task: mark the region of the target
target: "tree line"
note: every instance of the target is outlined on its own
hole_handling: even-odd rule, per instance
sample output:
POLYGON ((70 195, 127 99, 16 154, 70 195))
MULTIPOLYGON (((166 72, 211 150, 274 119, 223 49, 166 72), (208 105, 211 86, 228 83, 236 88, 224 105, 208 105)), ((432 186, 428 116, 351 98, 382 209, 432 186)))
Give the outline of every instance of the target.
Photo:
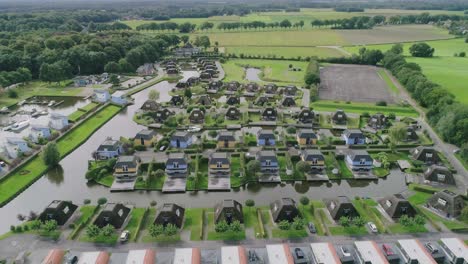
POLYGON ((140 31, 145 30, 154 30, 167 31, 171 31, 178 30, 180 34, 181 33, 189 33, 193 31, 196 27, 196 25, 191 23, 187 22, 180 24, 178 24, 174 22, 164 22, 160 23, 152 22, 153 23, 148 23, 140 25, 136 27, 136 30, 140 31))
POLYGON ((12 36, 0 44, 0 84, 4 87, 16 83, 38 78, 48 82, 58 82, 69 78, 75 75, 99 74, 105 71, 110 73, 129 72, 134 72, 138 66, 148 62, 154 62, 167 53, 169 47, 178 45, 182 39, 175 35, 166 35, 148 36, 131 32, 107 32, 89 35, 71 33, 64 35, 47 35, 31 34, 12 36))

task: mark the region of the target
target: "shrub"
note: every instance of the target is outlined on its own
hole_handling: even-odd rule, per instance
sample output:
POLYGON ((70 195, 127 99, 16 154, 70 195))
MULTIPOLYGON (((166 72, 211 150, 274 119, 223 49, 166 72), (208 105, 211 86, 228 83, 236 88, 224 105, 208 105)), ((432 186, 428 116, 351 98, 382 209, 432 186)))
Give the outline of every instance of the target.
POLYGON ((387 102, 385 101, 378 101, 377 103, 376 101, 376 106, 387 106, 387 102))
POLYGON ((144 145, 138 145, 134 146, 134 149, 137 151, 142 151, 146 150, 146 146, 144 145))
POLYGON ((164 226, 160 225, 154 225, 154 224, 149 227, 149 233, 152 237, 156 237, 162 234, 163 234, 164 230, 164 226))
POLYGON ((282 230, 289 230, 291 226, 291 225, 287 220, 283 220, 278 223, 278 228, 282 230))
POLYGON ((17 98, 18 96, 18 94, 16 90, 14 89, 8 89, 8 90, 7 94, 9 98, 17 98))
POLYGON ((229 228, 229 227, 226 221, 223 220, 223 221, 218 222, 215 226, 215 231, 218 232, 222 233, 227 231, 229 228))
POLYGON ((113 233, 114 235, 115 229, 112 225, 107 224, 109 225, 104 226, 101 230, 101 234, 104 236, 108 237, 112 236, 113 233))
POLYGON ((176 226, 172 224, 168 224, 165 228, 164 233, 168 236, 172 236, 176 234, 178 229, 177 228, 176 226))
POLYGON ((86 205, 91 203, 91 200, 89 199, 84 199, 83 204, 85 204, 86 205))
POLYGON ((99 198, 97 201, 98 205, 102 205, 106 203, 107 203, 107 198, 103 197, 99 198))

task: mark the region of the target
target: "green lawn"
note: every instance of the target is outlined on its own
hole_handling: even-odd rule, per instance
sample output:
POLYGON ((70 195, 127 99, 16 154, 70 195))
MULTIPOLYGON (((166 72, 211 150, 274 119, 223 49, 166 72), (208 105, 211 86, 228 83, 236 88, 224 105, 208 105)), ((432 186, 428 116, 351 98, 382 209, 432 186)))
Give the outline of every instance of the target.
POLYGON ((184 230, 190 230, 191 234, 190 235, 190 240, 194 241, 198 241, 202 240, 202 236, 201 238, 203 225, 202 219, 203 213, 204 208, 187 208, 185 212, 185 217, 184 230))
POLYGON ((307 62, 272 60, 263 60, 241 59, 231 59, 222 65, 226 74, 225 81, 230 81, 234 80, 239 81, 245 81, 245 67, 253 67, 261 69, 260 79, 264 82, 274 82, 280 85, 290 85, 288 84, 302 85, 303 83, 305 71, 307 69, 308 63, 307 62), (290 64, 296 68, 300 68, 302 71, 293 71, 288 68, 290 64))
POLYGON ((390 77, 384 69, 379 69, 378 71, 378 75, 382 78, 393 93, 398 94, 400 93, 399 89, 398 89, 390 78, 390 77))
POLYGON ((75 122, 80 119, 80 118, 86 114, 87 113, 78 109, 77 111, 76 109, 76 111, 69 115, 68 116, 69 121, 74 122, 75 122))
POLYGON ((322 111, 329 111, 333 112, 337 109, 342 109, 346 112, 353 113, 362 113, 366 112, 370 114, 381 113, 388 115, 388 114, 393 113, 398 116, 417 117, 420 115, 411 107, 405 107, 393 105, 385 106, 376 106, 375 104, 367 103, 363 103, 353 102, 349 103, 343 102, 319 100, 321 101, 313 102, 309 105, 315 110, 322 111))
POLYGON ((324 235, 324 230, 319 220, 319 216, 315 214, 317 213, 314 211, 318 209, 316 208, 321 208, 325 206, 322 201, 312 201, 308 206, 299 205, 299 208, 304 218, 307 222, 311 222, 315 225, 317 232, 318 235, 324 235))
POLYGON ((98 106, 98 104, 94 102, 92 102, 80 108, 82 110, 86 112, 88 112, 94 109, 98 106))
POLYGON ((344 160, 337 160, 338 164, 338 167, 340 172, 342 176, 341 178, 354 178, 354 175, 350 169, 349 169, 344 160))
MULTIPOLYGON (((262 214, 265 210, 268 214, 268 208, 258 207, 244 207, 243 211, 244 217, 244 226, 247 228, 253 228, 254 232, 256 238, 262 238, 261 231, 261 224, 259 221, 257 214, 257 210, 260 209, 262 214)), ((262 217, 262 222, 265 228, 265 226, 266 222, 264 217, 262 217)), ((267 230, 264 230, 266 234, 267 234, 267 230)))
POLYGON ((343 52, 338 48, 324 47, 286 47, 288 46, 281 47, 259 46, 235 46, 231 47, 225 47, 225 54, 235 54, 239 56, 240 54, 256 56, 276 57, 278 58, 282 56, 285 58, 296 58, 300 56, 303 57, 307 56, 320 58, 337 57, 346 56, 347 54, 343 52))
MULTIPOLYGON (((33 182, 44 174, 48 167, 43 163, 42 156, 38 155, 30 160, 25 165, 8 176, 4 180, 0 182, 0 204, 4 205, 5 204, 16 195, 28 187, 33 182)), ((70 131, 64 136, 57 141, 57 147, 60 153, 61 159, 88 139, 96 130, 110 119, 122 109, 119 107, 110 105, 95 114, 75 128, 70 131)))
POLYGON ((238 241, 243 240, 246 238, 245 233, 245 229, 240 232, 227 231, 225 232, 216 232, 214 228, 215 228, 214 221, 214 213, 211 209, 211 212, 207 212, 207 216, 208 222, 206 227, 207 229, 207 240, 213 240, 234 241, 238 241))
POLYGON ((116 232, 110 236, 107 236, 99 235, 96 237, 92 237, 94 238, 89 237, 85 234, 80 237, 79 240, 81 242, 95 243, 109 245, 115 245, 117 242, 119 236, 116 232))
POLYGON ((100 184, 107 187, 111 187, 114 181, 114 178, 112 174, 110 174, 108 175, 103 177, 97 181, 100 184))
POLYGON ((144 213, 145 215, 145 208, 134 208, 133 210, 132 208, 131 216, 130 220, 125 228, 125 230, 126 230, 130 231, 130 241, 135 241, 137 234, 137 230, 138 226, 143 219, 144 213))

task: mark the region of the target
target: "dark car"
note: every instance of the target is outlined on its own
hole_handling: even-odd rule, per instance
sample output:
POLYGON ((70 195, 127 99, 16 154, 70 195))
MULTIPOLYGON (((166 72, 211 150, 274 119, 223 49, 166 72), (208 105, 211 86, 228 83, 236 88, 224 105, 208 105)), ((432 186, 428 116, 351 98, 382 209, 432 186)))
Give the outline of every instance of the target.
POLYGON ((434 254, 438 252, 438 248, 431 243, 429 242, 430 243, 426 243, 425 245, 427 249, 428 249, 431 254, 434 254))
POLYGON ((311 222, 308 223, 308 228, 310 232, 311 233, 315 233, 317 232, 316 229, 315 225, 311 222))
POLYGON ((66 263, 69 264, 74 264, 78 263, 78 257, 76 256, 70 256, 69 258, 68 256, 66 263))
POLYGON ((382 248, 384 252, 387 256, 394 255, 395 253, 394 254, 393 250, 391 246, 387 244, 383 244, 382 247, 382 248))
POLYGON ((303 259, 305 256, 303 251, 299 248, 295 248, 294 250, 297 258, 299 259, 303 259))

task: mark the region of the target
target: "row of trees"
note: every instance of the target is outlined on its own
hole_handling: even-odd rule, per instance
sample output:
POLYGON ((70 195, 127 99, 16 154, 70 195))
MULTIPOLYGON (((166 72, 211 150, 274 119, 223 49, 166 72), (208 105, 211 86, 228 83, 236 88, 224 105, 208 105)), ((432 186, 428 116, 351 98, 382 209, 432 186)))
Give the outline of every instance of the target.
POLYGON ((385 22, 385 16, 372 16, 374 17, 366 16, 357 16, 347 19, 335 19, 317 20, 313 20, 311 23, 312 27, 323 27, 321 26, 331 27, 335 29, 368 29, 372 27, 377 24, 381 24, 385 22))
POLYGON ((168 31, 172 31, 177 30, 181 33, 189 33, 193 31, 196 27, 196 25, 188 22, 182 23, 183 24, 178 24, 174 22, 164 22, 160 23, 152 22, 153 23, 148 23, 140 25, 136 27, 136 30, 140 31, 145 30, 153 30, 168 31))
POLYGON ((72 34, 60 35, 36 34, 10 35, 0 44, 0 86, 7 86, 14 83, 24 82, 37 78, 49 82, 58 82, 69 78, 74 75, 80 75, 99 74, 105 71, 113 73, 128 72, 134 72, 138 66, 148 62, 153 62, 163 56, 169 47, 178 45, 181 37, 174 35, 147 36, 136 33, 126 32, 106 32, 94 35, 72 34))
POLYGON ((466 138, 468 138, 468 108, 460 103, 455 101, 453 95, 445 89, 427 79, 427 77, 422 73, 421 68, 418 64, 407 62, 402 54, 403 50, 401 44, 396 44, 387 52, 386 52, 382 61, 383 66, 391 71, 394 76, 405 86, 415 100, 422 106, 427 108, 428 110, 426 115, 431 125, 437 130, 444 140, 462 147, 462 151, 468 147, 466 143, 466 138))
POLYGON ((244 22, 225 22, 218 24, 217 28, 221 30, 228 30, 251 29, 260 29, 271 28, 269 29, 276 28, 303 28, 305 24, 303 20, 293 23, 287 19, 285 19, 279 22, 272 22, 268 23, 260 21, 244 22))

